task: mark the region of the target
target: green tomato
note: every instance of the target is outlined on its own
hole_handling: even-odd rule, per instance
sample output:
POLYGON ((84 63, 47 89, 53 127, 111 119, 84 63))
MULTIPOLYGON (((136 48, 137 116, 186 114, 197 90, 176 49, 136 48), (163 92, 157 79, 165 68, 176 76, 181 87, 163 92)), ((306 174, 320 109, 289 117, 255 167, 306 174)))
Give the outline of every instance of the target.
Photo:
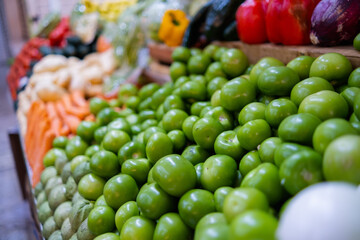
POLYGON ((102 194, 100 197, 98 197, 94 204, 94 206, 109 206, 106 202, 105 198, 102 194))
POLYGON ((206 69, 207 69, 211 62, 211 60, 207 55, 201 54, 196 54, 198 55, 191 56, 187 64, 187 68, 189 73, 192 74, 201 74, 205 73, 206 69))
POLYGON ((252 150, 256 149, 258 145, 262 143, 267 138, 271 137, 271 129, 269 125, 265 120, 261 119, 257 119, 248 122, 241 127, 240 128, 237 133, 237 137, 239 141, 241 147, 247 150, 252 150))
POLYGON ((220 47, 216 45, 208 44, 210 45, 208 45, 204 48, 203 53, 207 55, 212 58, 214 58, 212 57, 216 54, 215 53, 220 47))
POLYGON ((301 151, 306 150, 313 150, 309 147, 305 146, 299 144, 286 142, 284 142, 275 150, 274 155, 274 162, 277 167, 280 167, 284 160, 294 154, 301 151))
POLYGON ((224 77, 216 77, 212 79, 211 79, 208 84, 207 87, 207 96, 212 96, 216 90, 221 90, 221 88, 229 81, 224 77))
POLYGON ((258 102, 265 104, 266 106, 272 101, 276 99, 276 98, 272 96, 268 96, 261 94, 257 96, 259 97, 257 98, 258 102))
POLYGON ((215 50, 213 55, 212 57, 214 61, 220 61, 221 59, 222 54, 228 50, 226 47, 219 47, 219 48, 215 50))
POLYGON ((129 159, 125 161, 124 162, 121 167, 121 173, 126 174, 134 178, 137 183, 137 184, 141 185, 145 183, 146 183, 149 171, 150 171, 151 167, 151 165, 149 161, 145 158, 141 158, 139 159, 129 159))
POLYGON ((138 194, 136 200, 138 206, 142 216, 155 220, 159 219, 162 215, 175 209, 174 202, 174 198, 168 194, 156 183, 147 184, 143 185, 138 194))
POLYGON ((256 92, 255 87, 252 83, 245 79, 240 77, 232 80, 228 82, 222 87, 220 95, 220 100, 221 106, 222 106, 226 109, 232 111, 239 111, 245 106, 250 103, 254 101, 256 97, 256 92))
POLYGON ((223 223, 224 224, 219 224, 215 225, 215 224, 205 227, 201 228, 196 228, 194 238, 194 240, 200 240, 204 239, 211 240, 223 240, 230 239, 229 236, 229 227, 227 224, 223 223))
POLYGON ((256 86, 257 86, 257 82, 259 77, 267 68, 277 66, 284 66, 284 63, 283 63, 277 59, 270 57, 266 57, 261 59, 255 64, 250 73, 250 82, 251 82, 256 86))
POLYGON ((100 146, 98 145, 92 145, 88 147, 85 152, 85 155, 90 158, 99 151, 100 151, 100 146))
MULTIPOLYGON (((231 192, 234 190, 232 187, 224 186, 226 187, 221 187, 217 189, 214 193, 215 203, 216 210, 219 212, 223 212, 224 201, 225 199, 229 194, 231 192)), ((201 220, 200 221, 197 227, 199 227, 201 220)), ((226 222, 225 218, 224 216, 224 219, 226 222)))
POLYGON ((86 156, 82 155, 80 155, 76 157, 70 162, 70 165, 71 173, 74 173, 75 170, 77 166, 78 166, 82 163, 85 162, 89 162, 90 160, 90 158, 86 156))
POLYGON ((237 188, 230 192, 226 197, 223 204, 223 209, 224 215, 228 223, 230 223, 240 214, 248 210, 253 209, 257 209, 267 212, 269 209, 269 204, 267 198, 265 194, 259 190, 255 188, 248 188, 237 188))
POLYGON ((221 94, 221 90, 216 90, 211 97, 211 106, 215 107, 220 106, 221 106, 220 96, 221 94))
POLYGON ((249 210, 238 216, 234 219, 230 226, 230 239, 237 240, 246 240, 250 239, 265 240, 275 240, 277 236, 275 236, 278 223, 277 219, 271 215, 263 211, 259 210, 249 210))
POLYGON ((95 238, 93 239, 96 240, 120 240, 119 236, 117 234, 113 233, 106 233, 102 234, 98 236, 95 238))
POLYGON ((353 46, 356 50, 360 51, 360 34, 357 34, 353 41, 353 46))
POLYGON ((154 93, 156 91, 160 88, 160 85, 156 83, 150 83, 144 86, 139 90, 138 95, 142 101, 143 100, 144 100, 151 97, 154 93))
POLYGON ((304 80, 296 84, 291 91, 290 97, 291 101, 295 103, 298 107, 302 101, 308 96, 315 93, 323 90, 327 90, 334 91, 334 89, 332 85, 326 80, 322 78, 318 77, 312 77, 304 80))
POLYGON ((117 209, 125 203, 129 201, 135 200, 139 190, 137 186, 136 181, 130 176, 126 174, 118 174, 107 181, 104 187, 103 194, 108 205, 115 209, 117 209))
POLYGON ((195 142, 201 147, 207 150, 210 150, 214 148, 214 144, 217 137, 224 129, 223 125, 217 120, 213 118, 201 118, 194 124, 193 129, 193 134, 195 142))
POLYGON ((279 126, 278 130, 278 134, 280 138, 284 141, 295 142, 297 143, 311 145, 312 143, 312 139, 314 131, 321 122, 319 118, 309 113, 300 113, 293 115, 289 116, 283 120, 279 126))
POLYGON ((43 160, 44 167, 54 166, 57 159, 62 159, 67 160, 66 152, 62 149, 58 148, 53 148, 48 151, 44 157, 43 160))
POLYGON ((154 164, 161 158, 165 156, 173 153, 173 146, 172 142, 170 138, 167 134, 160 132, 155 132, 149 139, 147 144, 146 145, 146 153, 147 157, 150 162, 150 163, 154 164))
POLYGON ((208 82, 217 77, 221 77, 226 78, 226 74, 223 70, 222 68, 222 64, 219 62, 214 62, 210 64, 206 71, 205 76, 205 77, 207 81, 208 82))
POLYGON ((165 133, 167 132, 163 129, 159 127, 153 126, 148 128, 144 131, 143 140, 144 144, 146 145, 149 139, 154 133, 159 132, 165 133))
POLYGON ((213 109, 215 107, 211 106, 206 106, 208 107, 204 107, 200 113, 199 117, 202 118, 206 115, 206 113, 213 109))
POLYGON ((282 140, 280 138, 276 137, 272 137, 265 140, 261 143, 258 151, 260 158, 262 162, 267 162, 274 163, 274 154, 276 149, 282 144, 282 140))
POLYGON ((360 87, 360 67, 357 67, 359 68, 354 69, 350 75, 348 79, 348 86, 353 87, 360 87))
POLYGON ((100 98, 95 97, 90 100, 89 108, 90 106, 90 112, 95 115, 97 115, 102 109, 110 107, 109 103, 106 101, 100 98))
POLYGON ((272 101, 266 106, 265 113, 265 119, 272 127, 277 128, 284 119, 289 116, 297 113, 297 108, 295 104, 293 102, 289 100, 284 98, 279 98, 281 99, 276 99, 272 101))
POLYGON ((200 114, 200 113, 204 107, 211 106, 211 103, 209 102, 204 102, 198 101, 200 102, 196 102, 191 105, 191 110, 190 108, 191 115, 199 116, 200 114))
POLYGON ((183 76, 181 77, 180 77, 175 81, 174 88, 177 89, 181 87, 185 82, 189 82, 190 80, 191 79, 187 76, 183 76))
POLYGON ((175 95, 169 95, 164 101, 163 105, 165 113, 172 109, 176 109, 185 110, 185 105, 183 101, 179 96, 175 95))
POLYGON ((132 240, 136 239, 147 240, 152 240, 155 228, 155 224, 153 221, 142 216, 133 216, 125 222, 125 223, 120 234, 120 239, 123 240, 132 240))
POLYGON ((208 214, 216 211, 214 197, 212 193, 206 190, 200 189, 194 189, 187 192, 180 198, 178 206, 179 214, 184 222, 190 227, 194 229, 197 224, 202 217, 208 214))
POLYGON ((68 138, 64 136, 60 136, 58 137, 57 137, 53 140, 52 145, 53 148, 58 148, 65 149, 66 146, 68 141, 68 138))
POLYGON ((310 68, 315 59, 314 57, 308 56, 299 56, 292 60, 287 64, 287 68, 288 67, 295 71, 299 76, 301 80, 305 79, 309 77, 310 68))
POLYGON ((240 50, 238 49, 229 49, 222 54, 221 57, 220 62, 221 60, 221 66, 223 70, 228 76, 232 78, 240 76, 245 71, 249 64, 247 56, 240 50))
POLYGON ((141 125, 141 129, 145 130, 149 128, 149 127, 156 126, 158 125, 158 121, 154 119, 148 119, 144 121, 141 125))
POLYGON ((241 159, 245 152, 245 151, 241 146, 239 142, 235 131, 225 131, 220 134, 216 139, 214 145, 214 149, 216 154, 220 154, 227 155, 238 161, 241 159))
POLYGON ((82 140, 79 136, 74 136, 76 137, 71 138, 66 145, 65 151, 68 159, 71 160, 75 157, 79 155, 83 155, 85 152, 88 146, 86 142, 82 140))
POLYGON ((348 115, 348 110, 349 108, 347 103, 343 97, 339 94, 335 92, 327 90, 321 91, 308 96, 301 103, 298 110, 299 113, 310 113, 317 117, 323 121, 332 118, 346 118, 348 115))
POLYGON ((321 123, 316 129, 313 135, 313 146, 315 150, 321 154, 323 154, 330 143, 337 138, 344 135, 351 134, 355 135, 357 134, 357 130, 347 121, 343 119, 330 119, 321 123))
POLYGON ((99 176, 107 178, 111 177, 118 173, 120 169, 120 166, 117 157, 114 153, 104 150, 102 150, 92 156, 90 160, 90 168, 92 172, 99 176))
POLYGON ((108 130, 107 126, 104 126, 97 128, 94 133, 94 138, 96 142, 96 143, 101 144, 102 141, 108 130))
POLYGON ((360 95, 360 88, 356 87, 350 87, 342 91, 340 95, 345 99, 348 104, 349 108, 352 110, 354 106, 354 102, 357 95, 360 95))
POLYGON ((191 102, 198 101, 202 101, 206 100, 207 94, 207 90, 206 85, 201 82, 197 81, 188 81, 181 85, 180 90, 180 94, 181 98, 185 99, 191 102))
POLYGON ((173 130, 169 132, 168 135, 172 142, 174 147, 174 151, 177 152, 182 152, 186 144, 186 138, 184 132, 180 130, 173 130))
POLYGON ((175 213, 166 213, 159 219, 154 232, 153 240, 161 240, 165 239, 180 240, 188 240, 192 239, 192 234, 191 230, 184 222, 181 218, 179 214, 175 213))
POLYGON ((213 118, 217 120, 223 125, 224 129, 225 130, 229 130, 233 129, 233 124, 234 120, 232 114, 228 111, 223 108, 224 107, 219 106, 217 107, 215 107, 207 112, 204 116, 205 118, 209 117, 213 118))
POLYGON ((103 189, 105 184, 105 180, 92 173, 91 173, 82 177, 78 184, 78 191, 83 198, 90 200, 95 200, 102 195, 103 189))
POLYGON ((278 66, 276 67, 271 67, 264 70, 262 74, 258 77, 257 82, 257 86, 260 91, 264 94, 268 96, 289 96, 292 89, 300 80, 299 76, 295 71, 290 68, 282 66, 278 66))
POLYGON ((253 120, 260 119, 265 119, 265 113, 266 105, 263 103, 258 102, 254 102, 245 106, 240 112, 238 116, 238 121, 240 125, 243 125, 248 122, 253 120))
POLYGON ((280 167, 279 174, 281 181, 281 183, 288 192, 292 195, 294 195, 303 189, 311 185, 319 182, 323 180, 322 167, 322 156, 318 153, 312 150, 304 150, 299 152, 292 155, 284 160, 280 167))
POLYGON ((164 130, 168 132, 172 130, 180 130, 182 129, 182 125, 184 121, 188 116, 188 114, 182 110, 177 109, 173 109, 164 114, 163 120, 163 124, 164 130))
POLYGON ((144 144, 137 141, 132 141, 123 145, 120 149, 118 153, 118 159, 121 166, 124 162, 125 161, 129 159, 133 159, 144 158, 146 155, 145 150, 145 146, 144 144))
POLYGON ((180 47, 175 48, 175 50, 173 51, 171 56, 173 61, 177 61, 186 63, 189 59, 191 56, 191 54, 190 49, 189 49, 185 47, 180 46, 180 47))
POLYGON ((102 146, 105 150, 110 151, 114 153, 118 153, 118 152, 122 146, 131 141, 131 139, 129 135, 124 131, 120 130, 111 130, 107 132, 102 142, 102 146))
POLYGON ((204 163, 202 162, 200 163, 199 163, 194 166, 196 173, 196 187, 198 188, 202 188, 200 178, 201 180, 202 169, 203 171, 203 165, 204 163))
POLYGON ((114 109, 110 108, 104 108, 97 114, 96 118, 96 122, 98 126, 104 126, 108 124, 116 118, 118 117, 118 114, 114 109))
POLYGON ((183 64, 185 63, 175 61, 175 62, 172 63, 170 67, 170 76, 173 82, 175 82, 179 77, 186 76, 187 74, 187 69, 186 64, 183 64))
POLYGON ((138 107, 137 110, 139 112, 146 110, 151 109, 150 105, 152 104, 152 97, 149 97, 145 99, 140 102, 138 107))
POLYGON ((153 178, 160 186, 164 191, 173 196, 178 197, 182 196, 186 192, 191 189, 195 187, 196 181, 196 172, 193 165, 188 161, 179 155, 174 154, 161 158, 153 167, 153 178))
POLYGON ((346 57, 341 54, 337 53, 327 53, 322 55, 315 59, 315 60, 311 66, 309 76, 312 77, 321 77, 327 80, 333 85, 340 85, 346 82, 349 76, 352 71, 352 66, 350 62, 346 57))
POLYGON ((263 192, 266 196, 270 204, 273 205, 277 204, 282 199, 284 192, 282 187, 280 183, 279 173, 278 168, 274 165, 270 163, 262 163, 257 167, 249 172, 244 178, 241 184, 241 187, 255 188, 263 192))
POLYGON ((151 98, 152 98, 150 106, 153 110, 157 109, 160 104, 162 104, 166 97, 172 94, 173 88, 171 85, 164 85, 154 93, 151 98))
POLYGON ((357 118, 360 119, 360 94, 357 94, 357 95, 354 100, 354 104, 353 109, 354 107, 354 113, 357 118))
POLYGON ((139 97, 137 96, 131 96, 126 100, 125 105, 126 107, 134 110, 138 109, 138 107, 141 101, 139 97))
POLYGON ((192 132, 194 124, 199 120, 199 117, 194 115, 187 117, 183 122, 182 126, 182 130, 188 140, 193 141, 194 141, 193 133, 192 132))
POLYGON ((105 233, 110 232, 114 229, 115 225, 115 214, 114 210, 107 206, 97 206, 92 209, 89 214, 88 219, 88 227, 91 232, 96 235, 100 235, 105 233))
POLYGON ((126 84, 121 85, 118 92, 118 99, 124 103, 130 96, 136 96, 138 92, 138 90, 136 86, 130 83, 126 83, 126 84))
POLYGON ((237 165, 234 159, 228 156, 224 155, 213 155, 207 159, 204 163, 203 168, 201 175, 200 181, 203 188, 212 192, 221 187, 226 186, 232 186, 235 182, 237 167, 237 165))
POLYGON ((210 155, 206 150, 197 145, 191 145, 187 147, 186 147, 184 151, 182 152, 181 156, 187 160, 195 166, 196 164, 204 162, 210 155))
POLYGON ((357 185, 360 184, 360 177, 359 173, 360 167, 360 136, 356 135, 346 135, 338 138, 330 143, 326 149, 324 154, 323 163, 323 171, 326 181, 343 181, 352 183, 357 185))
POLYGON ((244 176, 246 176, 250 171, 254 169, 262 163, 260 157, 260 156, 257 150, 253 150, 244 155, 240 161, 239 167, 240 173, 244 176))
MULTIPOLYGON (((125 118, 118 118, 108 124, 108 131, 115 130, 120 130, 125 132, 130 135, 131 135, 131 127, 130 125, 125 118)), ((129 114, 128 116, 130 116, 129 114)))
POLYGON ((117 210, 117 211, 115 215, 115 224, 118 231, 121 232, 123 226, 127 220, 134 216, 139 216, 140 213, 136 202, 134 201, 129 201, 125 203, 117 210))
POLYGON ((143 122, 148 119, 156 119, 156 113, 152 110, 144 110, 140 112, 138 116, 139 116, 140 121, 143 122))

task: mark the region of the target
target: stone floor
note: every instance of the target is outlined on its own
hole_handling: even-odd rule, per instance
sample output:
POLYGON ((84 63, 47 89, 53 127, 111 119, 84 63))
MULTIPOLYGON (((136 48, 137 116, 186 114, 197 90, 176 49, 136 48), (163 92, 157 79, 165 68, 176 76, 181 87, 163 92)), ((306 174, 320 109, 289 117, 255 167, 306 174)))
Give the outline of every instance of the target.
POLYGON ((36 239, 34 232, 34 224, 30 214, 30 210, 28 202, 23 200, 22 197, 15 166, 8 139, 7 133, 8 129, 17 127, 17 123, 15 115, 5 79, 8 70, 7 67, 0 66, 0 240, 31 240, 36 239))

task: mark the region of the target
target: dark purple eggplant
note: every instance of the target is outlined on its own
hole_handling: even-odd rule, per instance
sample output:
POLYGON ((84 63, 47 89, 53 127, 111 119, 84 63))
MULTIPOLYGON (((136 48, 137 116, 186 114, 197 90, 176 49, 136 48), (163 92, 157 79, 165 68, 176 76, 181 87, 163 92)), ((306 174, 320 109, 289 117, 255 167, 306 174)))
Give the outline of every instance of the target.
POLYGON ((332 46, 336 45, 347 44, 351 42, 360 30, 360 0, 322 0, 315 8, 311 20, 311 28, 310 37, 311 41, 314 45, 325 46, 332 46))

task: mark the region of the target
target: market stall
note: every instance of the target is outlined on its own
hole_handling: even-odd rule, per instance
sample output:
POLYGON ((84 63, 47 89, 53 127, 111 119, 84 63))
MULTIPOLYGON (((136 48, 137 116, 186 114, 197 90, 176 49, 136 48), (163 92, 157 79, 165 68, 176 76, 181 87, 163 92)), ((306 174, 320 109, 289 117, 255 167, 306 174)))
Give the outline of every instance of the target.
POLYGON ((96 240, 135 239, 280 239, 359 239, 360 196, 358 187, 360 180, 360 3, 355 0, 310 0, 304 1, 268 0, 149 1, 80 1, 69 18, 50 14, 35 37, 26 44, 14 63, 8 78, 19 121, 20 139, 14 139, 15 150, 24 152, 17 157, 25 164, 20 170, 28 176, 20 179, 27 189, 24 193, 31 203, 39 234, 46 239, 96 240))

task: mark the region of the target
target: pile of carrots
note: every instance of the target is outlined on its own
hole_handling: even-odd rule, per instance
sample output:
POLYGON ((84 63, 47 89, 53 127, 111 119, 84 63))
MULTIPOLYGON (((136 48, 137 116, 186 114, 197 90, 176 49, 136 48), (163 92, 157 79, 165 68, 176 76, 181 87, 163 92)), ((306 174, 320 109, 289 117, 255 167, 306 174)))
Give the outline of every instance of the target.
POLYGON ((83 92, 77 91, 72 92, 72 93, 64 95, 61 99, 56 102, 47 102, 37 101, 33 102, 27 116, 27 129, 25 137, 25 152, 30 166, 32 170, 32 182, 34 187, 40 180, 40 175, 44 168, 43 163, 43 158, 48 151, 52 148, 52 143, 55 137, 60 136, 70 136, 76 134, 76 130, 81 121, 85 120, 90 121, 94 121, 95 117, 90 113, 89 104, 84 95, 83 92))

